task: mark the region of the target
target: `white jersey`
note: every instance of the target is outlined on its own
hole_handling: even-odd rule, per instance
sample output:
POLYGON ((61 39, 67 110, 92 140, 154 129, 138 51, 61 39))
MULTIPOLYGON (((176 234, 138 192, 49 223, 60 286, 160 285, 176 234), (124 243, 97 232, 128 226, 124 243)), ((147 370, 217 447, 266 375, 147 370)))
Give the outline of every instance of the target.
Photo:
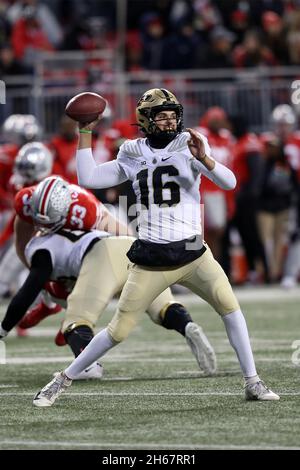
POLYGON ((107 237, 109 233, 95 230, 90 232, 70 231, 65 230, 60 234, 51 234, 36 236, 32 238, 26 246, 25 251, 25 256, 28 263, 30 266, 32 258, 36 251, 44 249, 50 253, 53 269, 51 276, 51 280, 55 281, 65 279, 77 279, 81 266, 83 257, 92 240, 107 237))
MULTIPOLYGON (((147 143, 147 138, 141 138, 125 142, 120 148, 117 159, 119 164, 132 184, 137 200, 137 206, 139 238, 155 243, 168 243, 186 239, 202 233, 201 222, 200 191, 199 191, 201 172, 206 174, 208 170, 193 157, 186 143, 191 135, 187 132, 181 133, 163 149, 152 149, 147 143), (202 168, 199 172, 199 164, 202 168)), ((200 134, 205 146, 207 156, 211 157, 211 151, 206 137, 200 134)))

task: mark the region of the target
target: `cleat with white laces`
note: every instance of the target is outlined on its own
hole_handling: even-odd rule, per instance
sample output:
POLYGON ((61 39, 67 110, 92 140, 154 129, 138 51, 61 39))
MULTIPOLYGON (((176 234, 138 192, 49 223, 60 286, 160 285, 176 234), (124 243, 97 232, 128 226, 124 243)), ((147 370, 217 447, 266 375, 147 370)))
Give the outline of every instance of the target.
POLYGON ((276 394, 266 387, 266 386, 262 381, 258 381, 257 383, 245 385, 245 399, 248 400, 271 401, 272 400, 280 400, 280 396, 276 394))
MULTIPOLYGON (((99 363, 94 362, 91 366, 90 366, 74 377, 73 378, 72 380, 80 380, 97 379, 101 379, 103 376, 104 371, 103 366, 99 363)), ((55 378, 57 376, 61 373, 60 372, 56 372, 53 374, 55 378)))
POLYGON ((42 389, 37 393, 33 400, 33 405, 39 407, 48 407, 53 405, 55 401, 60 395, 64 391, 72 384, 72 380, 67 377, 62 371, 57 376, 42 389))
POLYGON ((185 334, 186 340, 191 349, 192 352, 195 357, 200 368, 205 374, 210 375, 214 374, 216 370, 217 366, 216 361, 216 356, 214 350, 208 340, 201 327, 193 322, 189 322, 186 326, 185 330, 185 334))

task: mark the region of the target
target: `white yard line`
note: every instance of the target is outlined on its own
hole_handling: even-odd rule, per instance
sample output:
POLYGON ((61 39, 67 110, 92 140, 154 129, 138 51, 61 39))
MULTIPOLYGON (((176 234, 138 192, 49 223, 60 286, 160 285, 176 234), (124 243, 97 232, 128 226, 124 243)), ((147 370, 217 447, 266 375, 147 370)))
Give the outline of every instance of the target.
MULTIPOLYGON (((150 358, 148 357, 144 358, 142 357, 138 358, 119 356, 113 356, 109 357, 105 357, 103 361, 105 363, 119 362, 136 363, 195 363, 195 358, 191 356, 190 358, 171 357, 167 358, 155 357, 150 358)), ((7 358, 6 364, 0 365, 0 369, 6 365, 21 365, 44 364, 51 364, 70 363, 74 358, 71 356, 63 356, 61 357, 19 357, 7 358)), ((291 363, 291 359, 288 357, 261 357, 256 354, 256 362, 277 363, 277 362, 286 363, 291 363)), ((218 363, 238 363, 236 357, 218 358, 218 363)), ((291 355, 293 351, 291 348, 291 355)))
MULTIPOLYGON (((99 388, 99 391, 95 392, 66 392, 62 395, 65 397, 100 397, 126 397, 130 396, 135 397, 156 397, 161 396, 188 397, 224 396, 238 396, 243 397, 243 390, 236 392, 102 392, 99 388)), ((33 397, 36 391, 34 392, 0 392, 0 396, 28 396, 33 397)), ((300 392, 283 392, 277 391, 281 397, 288 396, 300 396, 300 392)))
POLYGON ((17 388, 20 386, 16 384, 17 385, 6 384, 2 384, 1 386, 0 384, 0 389, 3 388, 17 388))

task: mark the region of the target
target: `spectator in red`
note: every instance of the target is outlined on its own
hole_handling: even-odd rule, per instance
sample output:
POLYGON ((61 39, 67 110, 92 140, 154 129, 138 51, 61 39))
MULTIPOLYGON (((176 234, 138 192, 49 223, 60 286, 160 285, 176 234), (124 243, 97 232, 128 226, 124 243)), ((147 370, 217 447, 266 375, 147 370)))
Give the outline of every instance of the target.
POLYGON ((248 268, 248 282, 258 283, 259 279, 259 272, 263 271, 264 277, 264 281, 269 282, 269 277, 267 263, 263 245, 258 232, 257 219, 258 200, 261 190, 264 167, 263 152, 263 146, 259 139, 254 133, 248 132, 246 120, 242 115, 235 115, 230 118, 231 128, 233 134, 236 139, 233 149, 233 154, 234 158, 233 165, 234 172, 237 177, 237 185, 235 189, 235 195, 236 209, 233 224, 238 230, 245 250, 248 268))
POLYGON ((126 40, 126 62, 125 66, 127 71, 132 72, 140 71, 145 69, 141 66, 142 58, 142 44, 140 35, 137 30, 127 31, 126 40))
POLYGON ((284 29, 284 25, 283 21, 278 14, 272 11, 265 11, 262 16, 262 24, 264 32, 264 44, 271 50, 279 64, 284 65, 289 64, 289 57, 286 38, 286 34, 284 29))
POLYGON ((15 24, 18 20, 22 18, 24 14, 24 9, 27 7, 34 9, 36 17, 43 31, 46 35, 51 44, 55 47, 59 46, 62 40, 63 36, 63 32, 61 27, 56 17, 49 6, 46 5, 46 2, 38 0, 20 0, 16 1, 9 1, 9 8, 7 9, 6 16, 11 25, 15 24))
POLYGON ((247 9, 243 9, 241 4, 241 7, 231 12, 229 20, 230 28, 234 33, 236 36, 238 44, 239 43, 243 40, 245 33, 249 28, 250 18, 249 12, 247 9))
POLYGON ((233 60, 236 68, 243 68, 265 66, 272 66, 277 65, 277 61, 274 55, 270 49, 264 45, 261 36, 259 32, 255 30, 249 30, 246 34, 243 43, 235 48, 233 52, 233 60))
POLYGON ((66 116, 63 116, 60 123, 59 133, 53 136, 48 145, 49 149, 53 152, 54 162, 53 173, 61 176, 71 183, 77 184, 76 162, 75 157, 78 140, 77 127, 77 123, 73 120, 66 116))
POLYGON ((16 58, 28 62, 34 60, 37 51, 54 51, 53 47, 46 36, 36 15, 36 10, 32 7, 27 6, 23 11, 23 15, 13 26, 11 39, 16 58))
MULTIPOLYGON (((222 245, 228 222, 233 217, 234 211, 234 196, 232 191, 225 191, 219 188, 206 177, 201 182, 202 200, 204 204, 204 229, 205 237, 216 259, 222 263, 222 245)), ((233 145, 233 139, 231 134, 227 128, 228 126, 227 116, 224 110, 219 107, 213 107, 208 109, 201 119, 199 131, 207 137, 210 146, 212 150, 215 160, 232 169, 233 161, 232 153, 233 145)))

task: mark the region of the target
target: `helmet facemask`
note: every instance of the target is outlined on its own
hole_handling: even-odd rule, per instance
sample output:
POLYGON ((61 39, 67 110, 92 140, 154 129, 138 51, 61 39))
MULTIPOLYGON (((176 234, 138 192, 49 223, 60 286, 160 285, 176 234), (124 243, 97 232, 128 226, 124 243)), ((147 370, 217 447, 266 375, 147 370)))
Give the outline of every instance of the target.
POLYGON ((136 110, 136 114, 139 127, 146 135, 171 139, 175 137, 178 133, 182 132, 183 126, 183 107, 178 101, 174 94, 164 89, 153 89, 146 92, 139 101, 136 110), (176 130, 161 130, 157 125, 155 121, 155 116, 161 111, 174 111, 176 114, 176 130))

